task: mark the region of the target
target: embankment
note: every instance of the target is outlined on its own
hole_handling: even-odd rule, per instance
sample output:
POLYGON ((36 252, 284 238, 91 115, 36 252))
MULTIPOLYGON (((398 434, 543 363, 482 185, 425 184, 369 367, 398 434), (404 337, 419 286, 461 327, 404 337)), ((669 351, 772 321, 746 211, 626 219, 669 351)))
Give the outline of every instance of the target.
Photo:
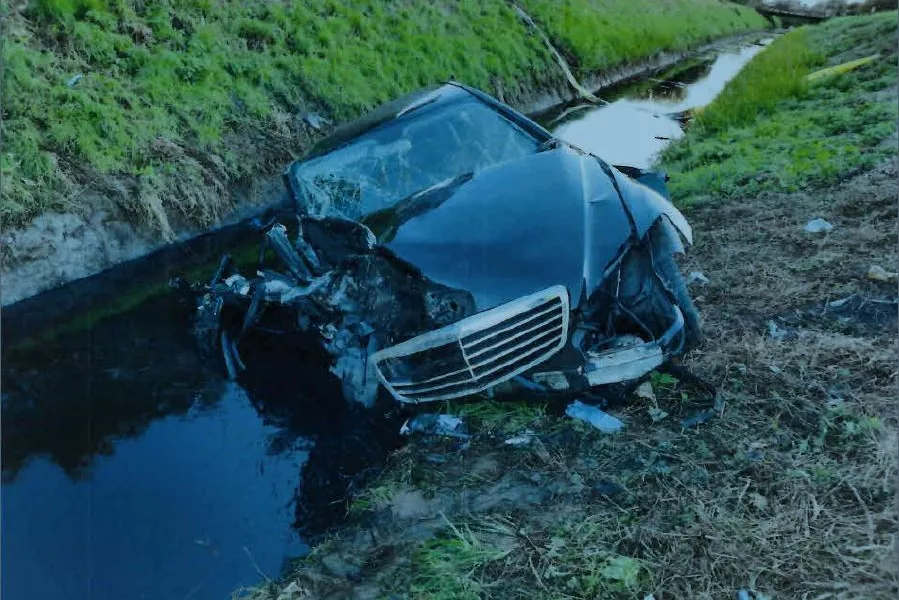
MULTIPOLYGON (((98 0, 40 0, 26 4, 3 5, 4 94, 2 133, 3 304, 8 303, 143 254, 162 244, 240 217, 280 194, 279 171, 336 123, 349 119, 389 98, 450 77, 486 90, 521 109, 538 108, 572 93, 552 51, 506 0, 379 3, 363 0, 249 4, 236 2, 105 2, 98 0)), ((572 0, 561 7, 546 0, 527 0, 520 3, 579 79, 604 84, 719 37, 766 26, 764 19, 750 9, 716 0, 572 0)))

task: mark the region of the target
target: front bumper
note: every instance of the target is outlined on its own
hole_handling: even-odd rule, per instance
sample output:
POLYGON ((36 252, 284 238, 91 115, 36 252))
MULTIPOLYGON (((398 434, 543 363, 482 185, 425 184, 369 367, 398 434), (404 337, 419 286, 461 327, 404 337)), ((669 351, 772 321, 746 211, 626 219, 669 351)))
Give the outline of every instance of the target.
POLYGON ((509 380, 544 362, 561 350, 568 342, 570 309, 567 289, 563 286, 555 286, 477 314, 446 327, 419 336, 372 354, 369 359, 379 380, 396 399, 405 403, 431 402, 476 394, 509 380))
POLYGON ((599 352, 575 353, 581 358, 558 370, 538 370, 569 343, 570 308, 567 290, 564 286, 555 286, 461 320, 454 324, 419 336, 372 354, 369 361, 379 380, 398 401, 405 403, 422 403, 468 396, 493 388, 520 375, 549 390, 577 392, 588 388, 636 379, 655 369, 682 346, 684 319, 680 310, 673 305, 673 323, 655 340, 599 352))
POLYGON ((671 355, 679 351, 683 345, 684 323, 683 314, 677 306, 672 305, 675 320, 664 333, 655 340, 599 352, 586 351, 583 364, 570 368, 550 371, 536 371, 526 374, 530 380, 551 390, 577 392, 592 387, 634 380, 648 373, 659 366, 671 355))

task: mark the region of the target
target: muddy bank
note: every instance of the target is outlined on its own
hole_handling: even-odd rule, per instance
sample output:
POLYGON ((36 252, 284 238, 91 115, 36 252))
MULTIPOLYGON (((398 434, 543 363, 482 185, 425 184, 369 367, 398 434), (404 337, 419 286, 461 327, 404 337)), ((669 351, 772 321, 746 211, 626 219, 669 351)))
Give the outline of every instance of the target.
MULTIPOLYGON (((173 242, 161 241, 159 235, 133 224, 133 217, 122 213, 112 196, 94 192, 79 199, 78 211, 43 214, 25 228, 5 232, 0 240, 2 264, 0 275, 3 280, 0 301, 5 306, 73 281, 84 278, 125 262, 140 258, 173 242)), ((587 89, 599 94, 607 88, 663 70, 691 56, 711 52, 719 48, 756 39, 760 34, 748 33, 717 41, 691 51, 677 52, 661 52, 652 58, 596 73, 582 80, 581 84, 587 89)), ((245 220, 271 204, 285 198, 280 173, 252 176, 228 189, 230 209, 218 221, 218 228, 245 220)), ((505 92, 500 84, 489 92, 527 114, 538 114, 582 96, 569 83, 560 69, 556 68, 544 78, 545 83, 532 89, 505 92)), ((329 125, 323 126, 311 118, 303 124, 305 144, 294 150, 299 153, 328 132, 329 125)), ((186 218, 183 226, 173 225, 176 244, 197 236, 203 231, 185 224, 191 220, 186 218)), ((280 159, 285 166, 291 158, 285 152, 280 159)))

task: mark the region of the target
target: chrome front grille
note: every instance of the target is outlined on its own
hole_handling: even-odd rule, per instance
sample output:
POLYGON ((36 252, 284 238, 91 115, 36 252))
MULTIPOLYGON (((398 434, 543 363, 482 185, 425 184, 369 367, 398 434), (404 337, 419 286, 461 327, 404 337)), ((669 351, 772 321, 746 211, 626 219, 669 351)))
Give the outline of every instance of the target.
POLYGON ((561 349, 567 341, 569 314, 568 294, 564 285, 554 287, 516 300, 465 319, 447 327, 425 334, 373 354, 370 358, 382 383, 399 401, 415 403, 449 399, 477 393, 509 379, 546 360, 561 349))

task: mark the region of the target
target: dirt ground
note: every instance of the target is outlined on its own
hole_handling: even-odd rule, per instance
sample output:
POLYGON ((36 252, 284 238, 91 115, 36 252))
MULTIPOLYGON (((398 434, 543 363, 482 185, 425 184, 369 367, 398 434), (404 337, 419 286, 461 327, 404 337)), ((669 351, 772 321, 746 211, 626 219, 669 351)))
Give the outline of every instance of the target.
POLYGON ((347 504, 347 520, 301 562, 289 579, 248 592, 256 598, 642 598, 804 598, 895 598, 899 592, 897 541, 897 282, 875 282, 866 276, 871 265, 897 270, 897 208, 899 167, 896 160, 828 189, 766 196, 727 204, 693 207, 688 213, 697 240, 684 262, 685 272, 702 271, 710 281, 692 288, 704 320, 705 343, 668 372, 651 376, 653 396, 636 394, 608 410, 627 423, 621 434, 604 434, 561 415, 562 406, 523 402, 485 402, 444 407, 464 417, 472 439, 420 437, 393 455, 381 479, 347 504), (807 234, 804 224, 818 216, 835 225, 831 233, 807 234), (505 443, 519 435, 519 446, 505 443))

